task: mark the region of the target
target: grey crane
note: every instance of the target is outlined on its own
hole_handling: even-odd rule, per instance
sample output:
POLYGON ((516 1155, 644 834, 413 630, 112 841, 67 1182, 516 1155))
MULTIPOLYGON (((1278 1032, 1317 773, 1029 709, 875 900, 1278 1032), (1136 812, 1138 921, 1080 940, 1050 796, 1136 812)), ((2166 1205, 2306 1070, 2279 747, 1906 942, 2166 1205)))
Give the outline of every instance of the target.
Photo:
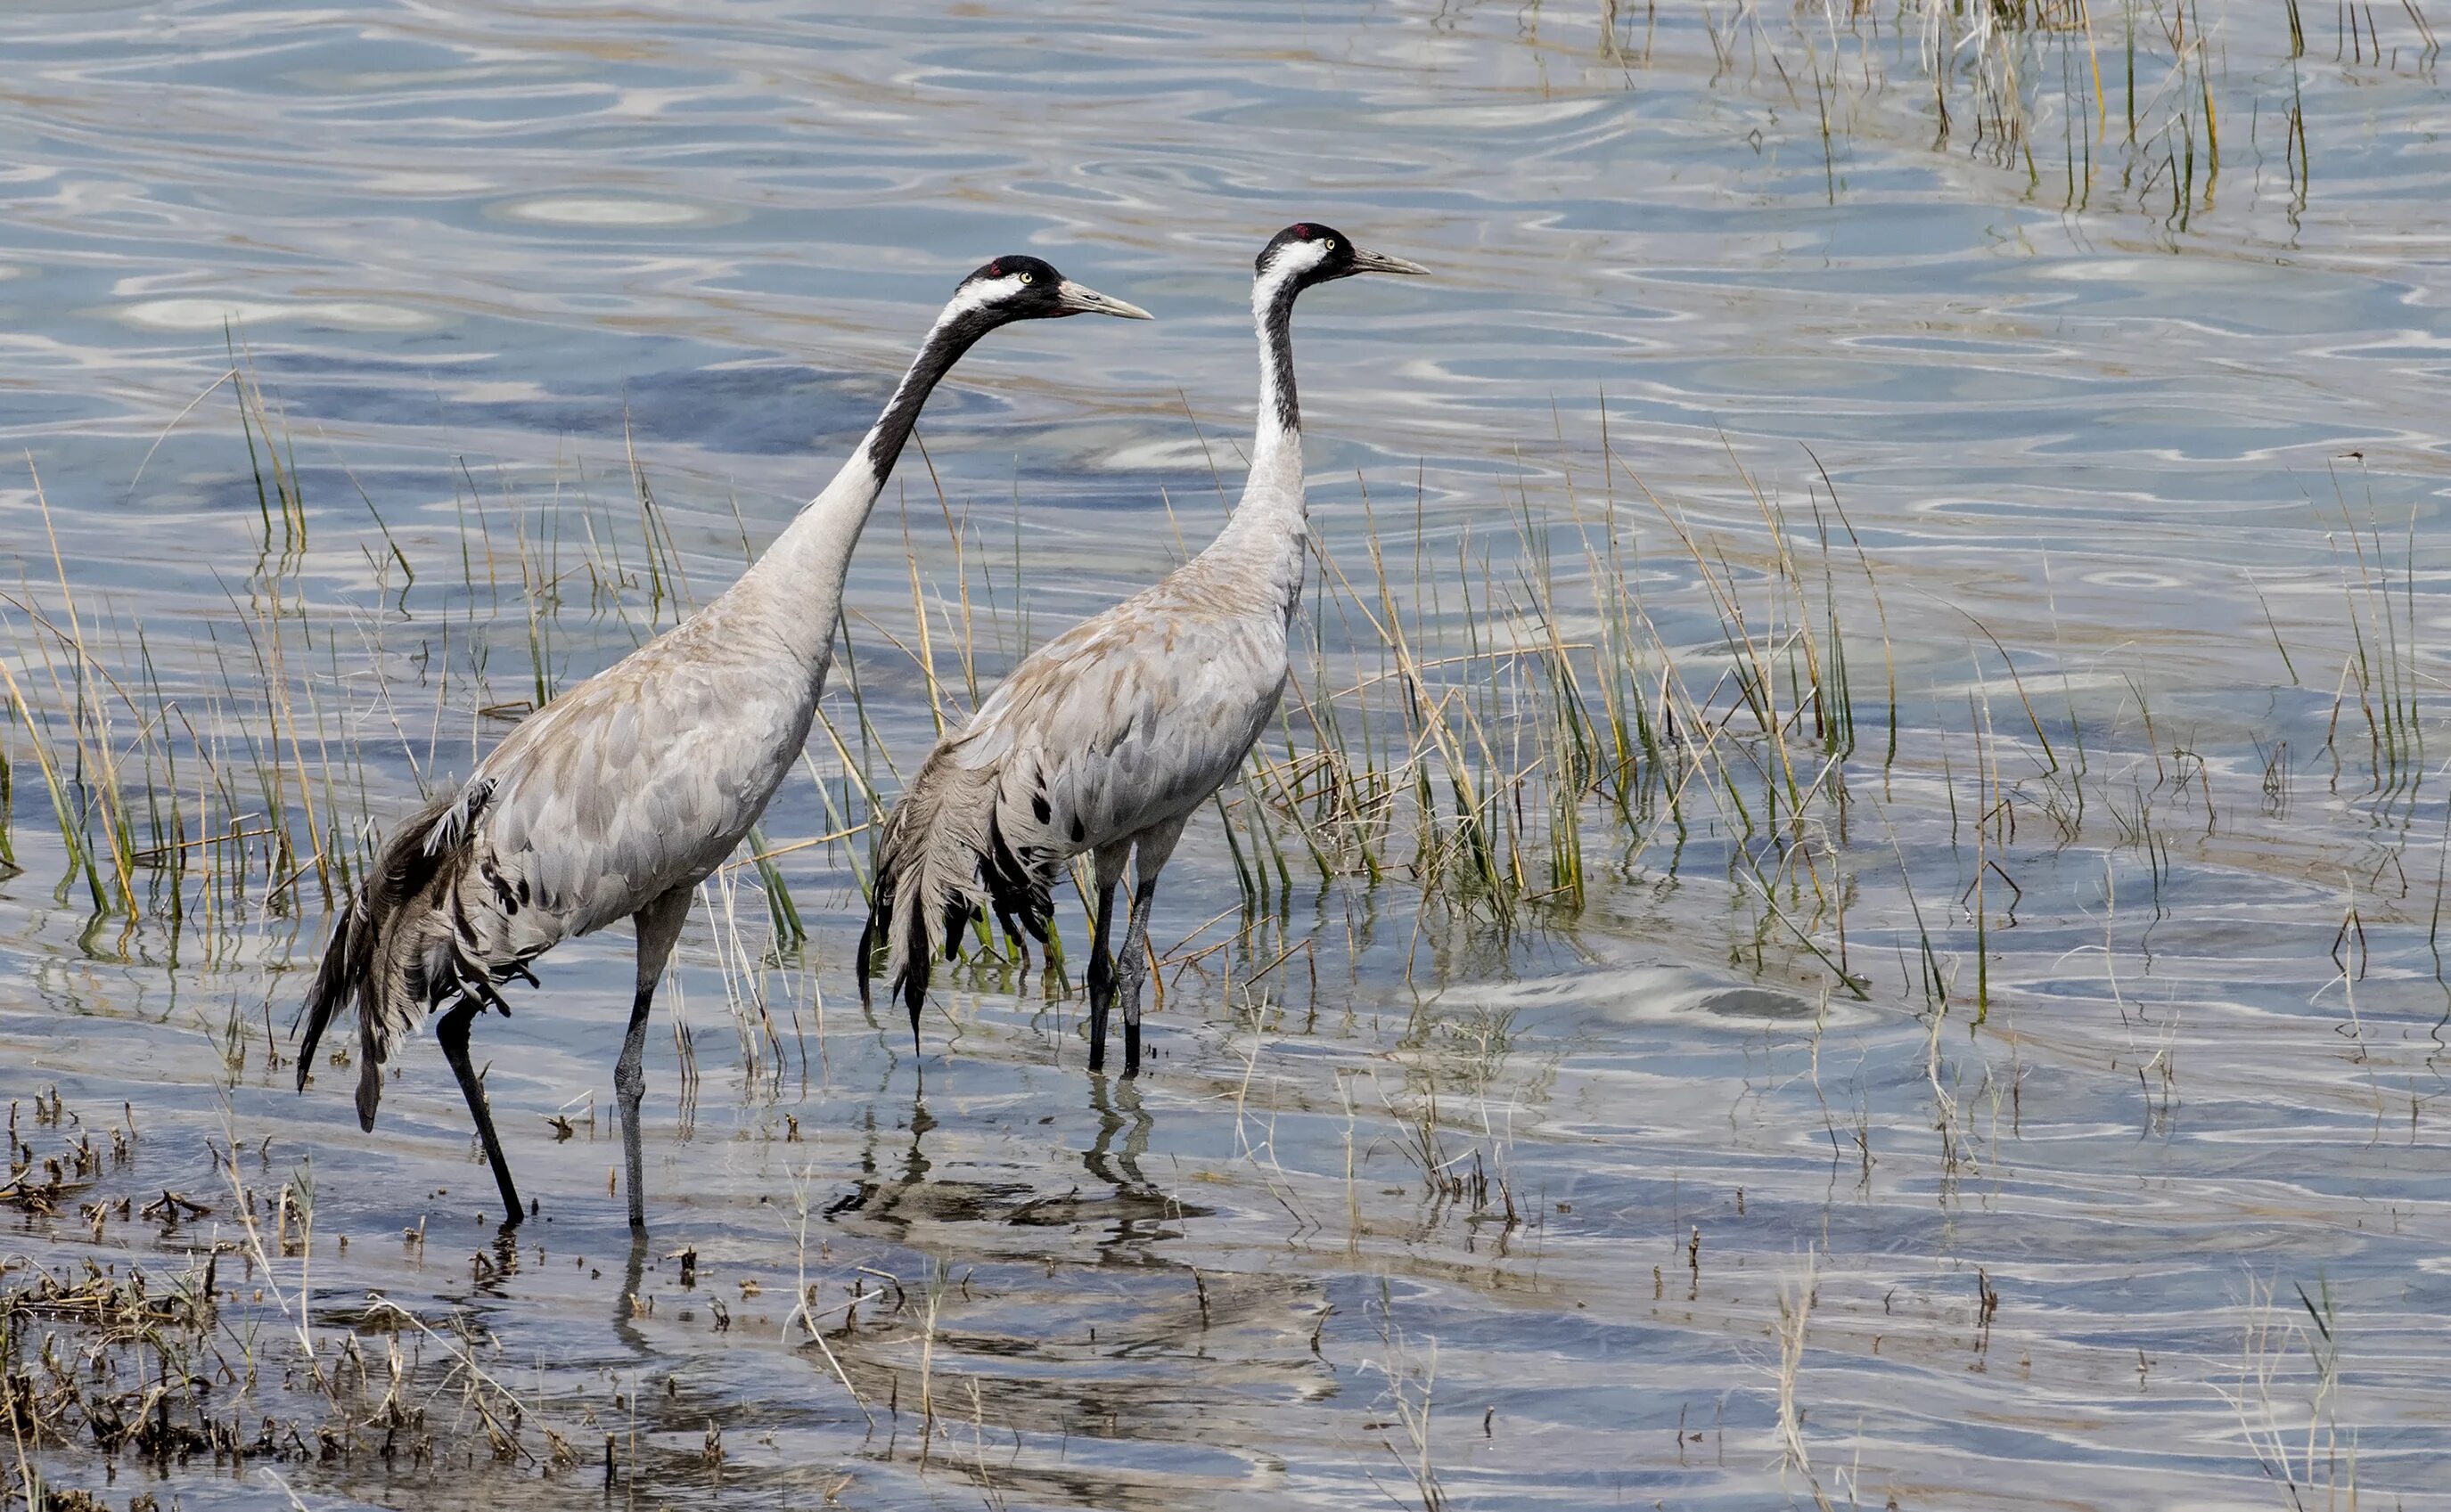
POLYGON ((755 824, 803 746, 826 678, 850 553, 931 392, 957 359, 989 331, 1011 321, 1090 313, 1148 320, 1147 312, 1069 281, 1038 258, 1008 255, 963 280, 872 430, 830 483, 730 589, 669 631, 546 705, 502 739, 462 785, 441 793, 393 831, 360 887, 343 905, 306 1000, 298 1086, 304 1091, 317 1043, 336 1013, 355 1005, 362 1047, 357 1104, 362 1128, 372 1130, 387 1061, 402 1037, 440 1008, 437 1037, 463 1094, 512 1225, 524 1213, 467 1049, 471 1022, 489 1006, 509 1014, 499 989, 559 941, 630 918, 637 932, 636 989, 615 1081, 622 1123, 630 1225, 644 1231, 639 1123, 644 1034, 655 989, 684 923, 691 894, 755 824))
POLYGON ((937 743, 879 832, 871 912, 857 957, 864 1001, 876 944, 884 945, 889 991, 904 998, 915 1039, 933 957, 954 952, 961 930, 991 907, 1009 934, 1045 941, 1055 881, 1073 856, 1091 854, 1098 900, 1088 969, 1090 1070, 1103 1071, 1108 1013, 1122 1001, 1127 1076, 1138 1074, 1147 920, 1155 884, 1189 816, 1233 777, 1277 708, 1289 670, 1288 624, 1302 593, 1307 546, 1305 494, 1290 336, 1292 305, 1305 288, 1360 273, 1426 274, 1419 264, 1360 248, 1333 227, 1304 222, 1278 233, 1256 258, 1252 305, 1261 345, 1260 410, 1245 488, 1227 526, 1210 546, 1153 587, 1059 635, 1015 667, 963 728, 937 743), (1128 860, 1135 878, 1120 965, 1108 950, 1115 892, 1128 860))

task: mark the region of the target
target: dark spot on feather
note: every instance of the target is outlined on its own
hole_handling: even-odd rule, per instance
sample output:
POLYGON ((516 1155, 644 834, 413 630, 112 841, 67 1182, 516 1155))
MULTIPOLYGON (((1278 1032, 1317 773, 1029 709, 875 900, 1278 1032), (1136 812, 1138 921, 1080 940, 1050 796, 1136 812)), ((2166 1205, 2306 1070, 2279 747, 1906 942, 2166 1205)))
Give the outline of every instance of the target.
POLYGON ((1033 794, 1031 801, 1032 811, 1038 823, 1044 824, 1049 822, 1051 814, 1050 804, 1043 793, 1033 794))
POLYGON ((1076 843, 1084 841, 1086 834, 1085 825, 1079 817, 1075 815, 1070 824, 1069 830, 1071 840, 1076 843))
POLYGON ((1031 859, 1045 854, 1040 847, 1024 846, 1017 854, 994 816, 990 816, 987 846, 979 858, 979 875, 988 891, 997 917, 1009 937, 1024 933, 1043 943, 1053 908, 1047 885, 1031 859))

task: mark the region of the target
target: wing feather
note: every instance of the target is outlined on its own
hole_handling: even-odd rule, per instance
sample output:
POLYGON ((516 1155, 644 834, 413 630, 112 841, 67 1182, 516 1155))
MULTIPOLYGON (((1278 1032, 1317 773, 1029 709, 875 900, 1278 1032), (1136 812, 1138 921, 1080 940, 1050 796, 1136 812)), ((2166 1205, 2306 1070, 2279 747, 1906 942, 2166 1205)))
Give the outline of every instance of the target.
POLYGON ((874 943, 884 945, 889 991, 904 999, 915 1028, 933 958, 951 954, 967 922, 991 909, 1010 933, 1046 940, 1054 886, 1069 858, 1185 817, 1233 777, 1277 707, 1288 669, 1283 618, 1214 613, 1184 599, 1168 583, 1075 627, 1032 653, 1001 683, 964 729, 940 741, 887 820, 879 838, 872 909, 858 965, 865 998, 874 943))
POLYGON ((638 900, 693 882, 715 869, 755 824, 807 737, 811 708, 793 682, 731 647, 721 655, 679 645, 661 657, 643 653, 568 693, 512 732, 482 764, 470 785, 485 785, 490 793, 471 835, 481 865, 463 887, 463 901, 480 920, 489 954, 525 960, 567 936, 590 933, 635 913, 638 900), (508 886, 516 910, 506 907, 496 879, 508 886))

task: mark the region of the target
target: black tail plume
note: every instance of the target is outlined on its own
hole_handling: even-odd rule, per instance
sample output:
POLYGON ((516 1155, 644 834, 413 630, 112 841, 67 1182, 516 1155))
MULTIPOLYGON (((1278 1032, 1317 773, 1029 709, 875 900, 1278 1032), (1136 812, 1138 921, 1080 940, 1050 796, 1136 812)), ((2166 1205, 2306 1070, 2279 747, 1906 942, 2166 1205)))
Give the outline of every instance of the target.
MULTIPOLYGON (((371 1131, 381 1097, 383 1063, 392 1046, 430 1009, 432 996, 402 930, 411 930, 433 905, 435 892, 462 861, 461 847, 436 834, 459 804, 461 794, 447 790, 394 829, 356 894, 343 903, 304 1006, 304 1034, 299 1056, 299 1088, 303 1091, 321 1038, 337 1016, 354 1007, 359 1021, 361 1056, 356 1103, 362 1128, 371 1131)), ((461 831, 480 802, 461 816, 461 831)))
POLYGON ((912 1033, 915 1053, 919 1045, 919 1024, 931 972, 931 956, 925 914, 913 909, 912 916, 909 950, 900 981, 896 983, 906 1005, 912 1033))
POLYGON ((304 1092, 320 1040, 336 1012, 355 994, 349 968, 357 901, 353 896, 343 899, 335 917, 333 933, 306 996, 303 1009, 304 1037, 297 1058, 297 1091, 304 1092))
POLYGON ((880 887, 877 894, 877 901, 864 920, 855 954, 855 975, 863 1010, 872 1008, 872 980, 873 973, 873 954, 880 915, 891 911, 887 896, 880 887))

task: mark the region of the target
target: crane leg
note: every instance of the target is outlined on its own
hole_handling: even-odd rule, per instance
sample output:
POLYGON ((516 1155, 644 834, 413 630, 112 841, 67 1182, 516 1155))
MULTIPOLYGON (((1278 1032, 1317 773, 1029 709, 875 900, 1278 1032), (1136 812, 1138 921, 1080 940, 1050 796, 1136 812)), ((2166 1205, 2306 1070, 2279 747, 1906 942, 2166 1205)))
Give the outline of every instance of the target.
POLYGON ((1104 1070, 1108 1020, 1115 987, 1114 964, 1108 947, 1116 882, 1101 877, 1091 952, 1086 975, 1090 1013, 1088 1068, 1093 1073, 1104 1070))
POLYGON ((1124 943, 1117 990, 1124 1010, 1125 1076, 1137 1076, 1141 1060, 1141 993, 1147 972, 1147 919, 1155 889, 1155 874, 1137 879, 1124 943))
POLYGON ((500 1193, 506 1212, 506 1227, 521 1223, 524 1212, 492 1121, 482 1081, 471 1064, 468 1052, 471 1020, 484 1009, 480 1000, 463 996, 437 1023, 437 1037, 466 1100, 478 1134, 500 1193))
POLYGON ((625 1187, 630 1223, 634 1231, 644 1231, 640 1113, 643 1096, 643 1042, 652 1005, 653 986, 638 989, 634 998, 622 1049, 615 1072, 615 1089, 621 1120, 624 1148, 625 1187))
POLYGON ((691 890, 686 885, 660 895, 634 917, 637 940, 637 988, 614 1082, 622 1123, 628 1215, 633 1233, 644 1233, 642 1151, 639 1118, 643 1094, 643 1045, 655 990, 686 918, 691 890))
POLYGON ((1125 1020, 1126 1076, 1136 1076, 1141 1067, 1141 994, 1148 970, 1147 924, 1158 876, 1182 832, 1183 822, 1178 820, 1145 830, 1135 841, 1133 865, 1135 882, 1128 922, 1123 946, 1116 994, 1123 1005, 1125 1020))

